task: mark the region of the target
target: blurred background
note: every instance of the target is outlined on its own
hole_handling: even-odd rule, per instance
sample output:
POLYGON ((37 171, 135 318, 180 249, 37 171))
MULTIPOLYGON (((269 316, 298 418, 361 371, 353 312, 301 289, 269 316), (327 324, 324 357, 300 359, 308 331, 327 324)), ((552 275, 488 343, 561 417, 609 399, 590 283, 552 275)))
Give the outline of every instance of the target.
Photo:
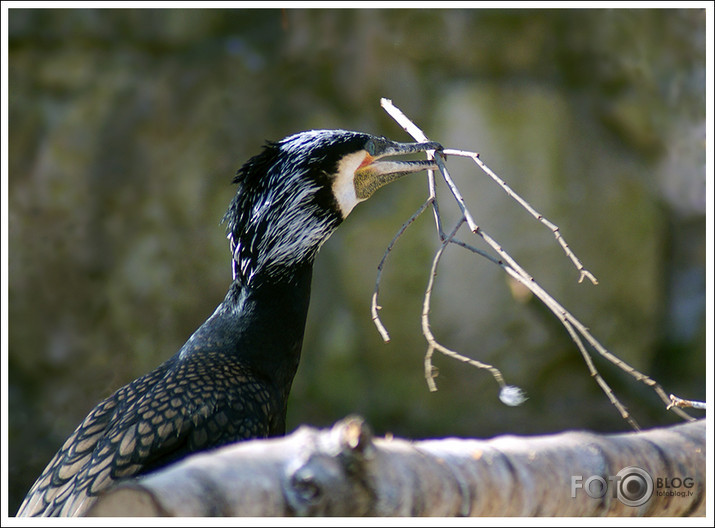
MULTIPOLYGON (((9 512, 13 515, 29 487, 65 439, 98 401, 173 355, 223 298, 231 277, 228 245, 220 220, 234 192, 232 174, 265 143, 311 127, 361 130, 404 141, 410 139, 379 106, 386 96, 443 146, 479 151, 482 160, 556 225, 600 285, 583 284, 551 233, 517 205, 471 161, 451 158, 448 165, 476 220, 612 352, 661 383, 666 392, 693 399, 705 398, 705 10, 299 10, 9 9, 9 512)), ((499 403, 497 385, 489 374, 436 354, 438 392, 430 393, 424 379, 420 313, 432 257, 439 244, 429 211, 412 225, 387 259, 380 290, 381 315, 393 341, 383 343, 371 320, 370 305, 378 265, 389 241, 426 197, 426 178, 415 176, 383 189, 356 209, 322 249, 314 269, 313 294, 302 358, 289 404, 288 431, 303 424, 325 427, 353 412, 363 415, 379 436, 388 433, 414 439, 447 436, 488 437, 504 433, 535 434, 582 428, 600 432, 629 430, 592 378, 579 352, 554 316, 509 284, 500 268, 455 246, 443 258, 432 303, 432 331, 444 345, 500 368, 508 383, 522 387, 530 399, 515 409, 499 403)), ((651 391, 597 357, 597 367, 643 428, 680 422, 651 391)), ((443 185, 438 192, 445 217, 455 218, 453 203, 443 185)))

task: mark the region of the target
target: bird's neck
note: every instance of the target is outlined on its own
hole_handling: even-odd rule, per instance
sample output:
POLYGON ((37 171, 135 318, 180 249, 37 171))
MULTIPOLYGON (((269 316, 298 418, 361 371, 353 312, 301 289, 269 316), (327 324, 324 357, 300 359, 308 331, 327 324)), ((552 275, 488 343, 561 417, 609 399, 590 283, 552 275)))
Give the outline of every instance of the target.
POLYGON ((224 327, 228 334, 226 338, 242 364, 248 366, 257 374, 281 389, 289 390, 299 362, 309 304, 312 273, 312 263, 299 266, 288 276, 273 279, 269 277, 254 281, 249 285, 243 285, 238 279, 233 282, 224 300, 212 317, 219 327, 224 327))

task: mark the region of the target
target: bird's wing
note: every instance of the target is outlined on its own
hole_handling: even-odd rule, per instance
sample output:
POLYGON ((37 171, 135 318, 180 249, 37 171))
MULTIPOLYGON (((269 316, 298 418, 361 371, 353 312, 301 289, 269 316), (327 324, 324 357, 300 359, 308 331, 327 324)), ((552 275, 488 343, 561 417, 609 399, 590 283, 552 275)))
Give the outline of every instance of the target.
POLYGON ((233 440, 268 436, 267 416, 272 414, 270 392, 252 376, 247 376, 238 365, 213 365, 203 357, 201 363, 186 362, 164 365, 120 389, 94 408, 57 453, 29 492, 18 513, 23 516, 58 516, 80 515, 90 507, 97 494, 118 480, 140 474, 162 466, 191 452, 219 445, 233 440))

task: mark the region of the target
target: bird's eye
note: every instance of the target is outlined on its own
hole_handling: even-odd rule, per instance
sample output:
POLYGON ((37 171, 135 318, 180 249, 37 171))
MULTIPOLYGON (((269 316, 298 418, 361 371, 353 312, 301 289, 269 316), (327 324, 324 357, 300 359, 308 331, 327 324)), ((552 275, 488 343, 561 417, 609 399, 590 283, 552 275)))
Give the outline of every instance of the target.
POLYGON ((375 143, 373 139, 371 139, 366 142, 364 149, 367 151, 370 156, 374 156, 376 153, 376 147, 375 143))

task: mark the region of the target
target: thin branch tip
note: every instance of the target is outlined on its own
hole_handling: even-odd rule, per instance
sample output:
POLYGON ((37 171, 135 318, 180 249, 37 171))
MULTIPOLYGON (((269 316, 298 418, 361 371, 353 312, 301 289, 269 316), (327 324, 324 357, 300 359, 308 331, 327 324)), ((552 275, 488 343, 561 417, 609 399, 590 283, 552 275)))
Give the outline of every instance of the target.
POLYGON ((697 401, 684 399, 676 396, 672 394, 669 395, 670 402, 666 408, 666 410, 672 410, 676 411, 682 408, 690 408, 697 409, 706 410, 706 402, 697 401))

